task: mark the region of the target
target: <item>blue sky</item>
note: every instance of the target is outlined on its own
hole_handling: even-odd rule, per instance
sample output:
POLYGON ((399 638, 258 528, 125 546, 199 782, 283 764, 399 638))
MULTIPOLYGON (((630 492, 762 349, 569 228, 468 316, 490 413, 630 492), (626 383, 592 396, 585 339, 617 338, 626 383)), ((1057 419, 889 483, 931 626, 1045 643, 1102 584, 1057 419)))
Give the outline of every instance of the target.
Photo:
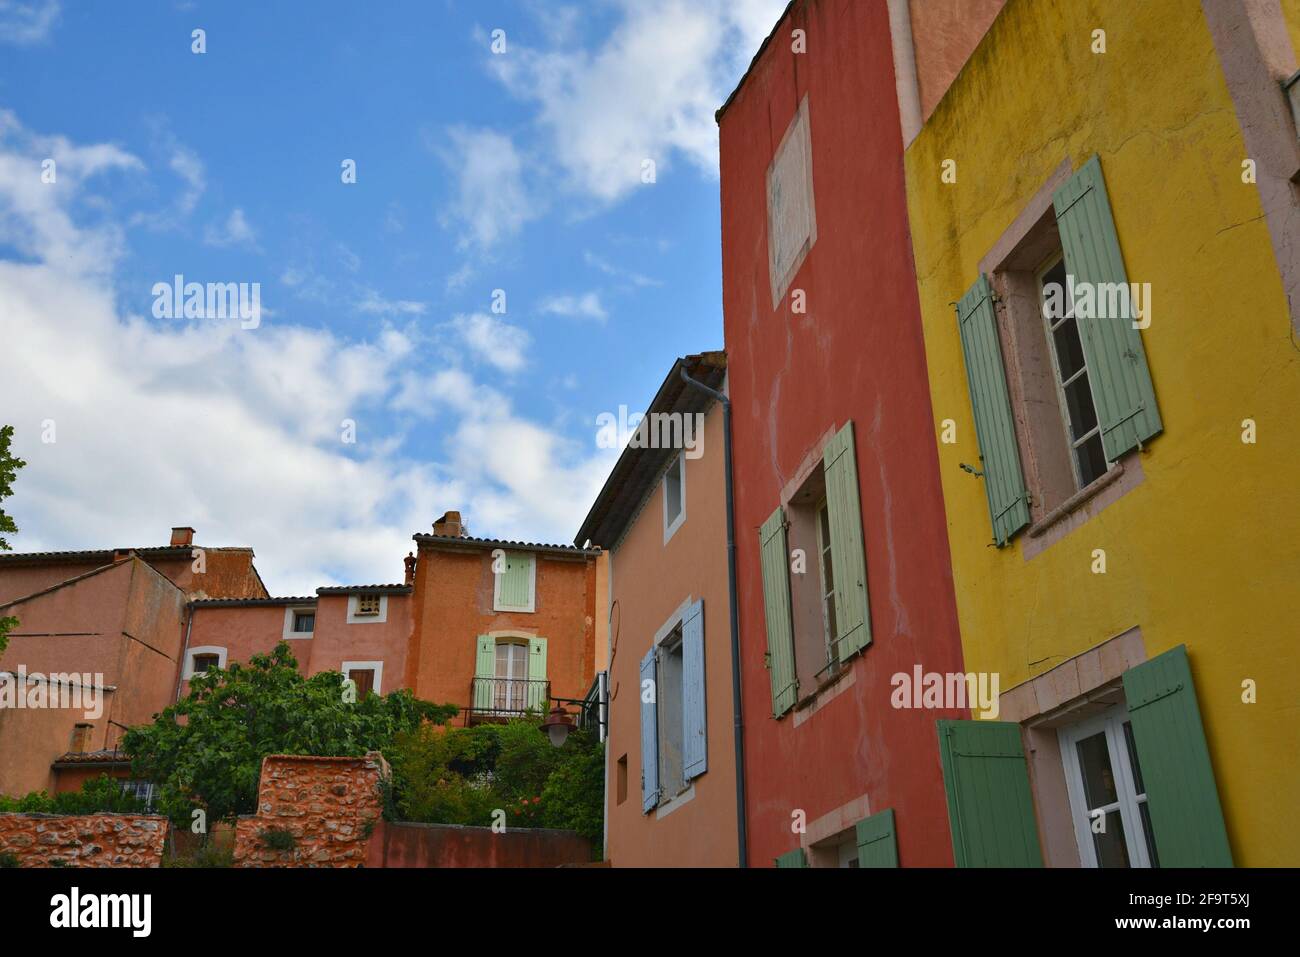
POLYGON ((784 7, 783 0, 611 0, 582 4, 440 0, 377 3, 197 2, 84 3, 0 0, 0 338, 8 360, 0 384, 0 421, 16 426, 16 450, 28 461, 8 508, 19 522, 18 550, 158 544, 173 524, 195 525, 200 545, 251 544, 273 593, 301 593, 322 584, 397 579, 410 537, 448 508, 463 511, 473 534, 569 541, 617 455, 597 446, 597 415, 644 408, 675 356, 722 346, 715 111, 784 7), (261 283, 261 323, 155 317, 153 287, 179 273, 188 281, 261 283), (342 182, 343 161, 355 161, 356 183, 342 182), (206 52, 193 53, 193 30, 203 29, 206 52), (504 291, 505 312, 493 311, 494 290, 504 291))

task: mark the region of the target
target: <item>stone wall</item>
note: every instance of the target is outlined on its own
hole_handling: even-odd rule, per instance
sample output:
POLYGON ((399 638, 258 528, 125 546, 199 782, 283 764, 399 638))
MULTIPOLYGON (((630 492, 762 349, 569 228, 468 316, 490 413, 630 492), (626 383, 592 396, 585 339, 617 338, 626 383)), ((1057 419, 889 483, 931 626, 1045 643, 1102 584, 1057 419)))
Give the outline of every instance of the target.
POLYGON ((382 816, 379 782, 389 775, 388 765, 377 751, 360 758, 271 755, 264 758, 260 775, 257 814, 239 819, 236 826, 234 860, 238 867, 358 867, 365 864, 369 834, 382 816), (292 838, 292 847, 275 848, 277 832, 287 832, 292 838))
POLYGON ((70 816, 43 814, 0 813, 0 855, 12 853, 22 867, 68 866, 105 868, 120 867, 160 867, 168 829, 168 820, 162 816, 106 813, 70 816))

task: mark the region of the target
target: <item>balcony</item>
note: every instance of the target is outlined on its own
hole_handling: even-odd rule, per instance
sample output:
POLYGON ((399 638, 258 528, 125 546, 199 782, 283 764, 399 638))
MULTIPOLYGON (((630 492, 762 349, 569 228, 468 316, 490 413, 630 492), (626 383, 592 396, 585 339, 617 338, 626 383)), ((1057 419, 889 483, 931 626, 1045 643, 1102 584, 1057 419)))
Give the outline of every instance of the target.
POLYGON ((531 712, 544 716, 548 713, 550 702, 550 682, 544 679, 521 679, 486 677, 475 677, 472 682, 471 693, 471 706, 468 710, 471 723, 497 720, 503 721, 531 712))

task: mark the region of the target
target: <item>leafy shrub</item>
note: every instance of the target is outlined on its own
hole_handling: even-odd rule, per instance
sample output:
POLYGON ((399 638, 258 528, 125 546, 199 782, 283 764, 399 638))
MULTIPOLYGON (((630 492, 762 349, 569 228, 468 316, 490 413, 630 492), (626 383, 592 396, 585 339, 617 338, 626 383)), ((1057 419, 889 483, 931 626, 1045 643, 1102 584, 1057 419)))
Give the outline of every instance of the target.
POLYGON ((0 853, 0 869, 18 868, 20 865, 17 855, 10 852, 0 853))
POLYGON ((39 813, 70 815, 83 815, 108 812, 115 813, 144 813, 146 804, 132 793, 122 791, 122 780, 101 773, 99 777, 85 781, 80 791, 56 793, 53 797, 44 791, 32 792, 21 797, 7 797, 0 794, 0 812, 39 813))
POLYGON ((298 841, 288 829, 271 827, 259 832, 259 837, 263 846, 271 850, 280 851, 291 851, 297 847, 298 841))

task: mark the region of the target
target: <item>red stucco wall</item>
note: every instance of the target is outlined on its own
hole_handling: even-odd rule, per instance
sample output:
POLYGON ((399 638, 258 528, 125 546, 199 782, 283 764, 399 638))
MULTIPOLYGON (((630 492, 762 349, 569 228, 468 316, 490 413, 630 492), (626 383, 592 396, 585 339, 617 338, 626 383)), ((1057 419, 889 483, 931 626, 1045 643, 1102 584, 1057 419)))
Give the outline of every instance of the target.
POLYGON ((801 843, 791 829, 792 813, 801 809, 810 822, 865 797, 871 812, 894 807, 903 865, 951 865, 952 855, 934 719, 965 713, 892 709, 890 677, 921 663, 927 671, 960 671, 961 658, 922 337, 906 216, 900 133, 886 4, 798 4, 720 122, 724 319, 735 420, 735 490, 751 864, 762 866, 801 843), (757 530, 781 500, 781 492, 823 434, 854 421, 874 644, 852 662, 854 684, 796 728, 793 714, 772 720, 757 530), (767 265, 766 171, 803 95, 808 94, 818 239, 791 285, 807 292, 807 315, 792 315, 788 293, 773 311, 767 265), (808 55, 792 54, 788 36, 794 26, 807 30, 808 55))
POLYGON ((541 829, 509 829, 498 834, 490 828, 447 825, 379 822, 368 843, 367 867, 437 868, 504 867, 547 867, 591 863, 592 851, 589 841, 572 831, 541 829))

